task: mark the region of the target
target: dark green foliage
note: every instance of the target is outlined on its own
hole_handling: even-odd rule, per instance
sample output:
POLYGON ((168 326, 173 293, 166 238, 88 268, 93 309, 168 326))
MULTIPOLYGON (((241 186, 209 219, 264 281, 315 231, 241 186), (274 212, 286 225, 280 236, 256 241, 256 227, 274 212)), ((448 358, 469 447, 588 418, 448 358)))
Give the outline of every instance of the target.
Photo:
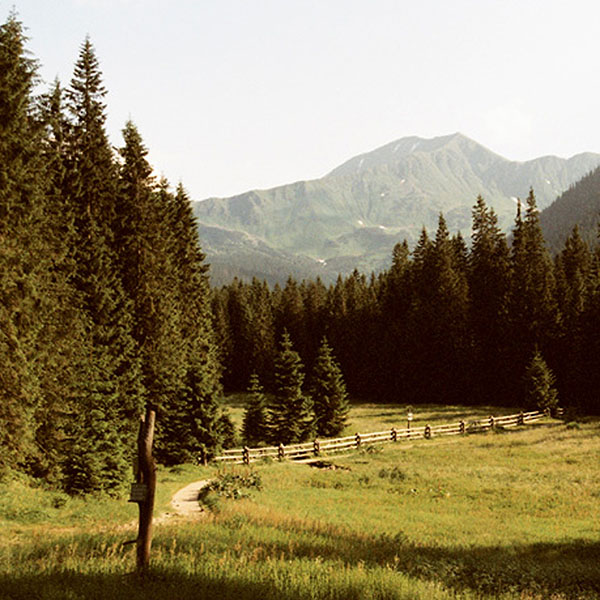
POLYGON ((480 195, 473 209, 472 245, 468 262, 469 304, 469 313, 470 325, 473 337, 473 367, 478 376, 473 381, 473 391, 476 401, 506 404, 514 390, 511 386, 513 365, 506 333, 508 329, 508 306, 511 266, 508 246, 505 235, 500 231, 496 214, 486 206, 485 202, 480 195))
POLYGON ((254 279, 250 285, 237 280, 220 292, 216 292, 213 301, 213 319, 217 319, 220 330, 217 334, 224 361, 224 384, 226 389, 237 390, 243 389, 253 372, 256 372, 269 389, 273 385, 273 363, 276 350, 275 341, 275 325, 271 294, 266 284, 254 279))
POLYGON ((222 392, 220 379, 221 369, 210 312, 210 293, 206 266, 196 233, 196 226, 188 197, 183 187, 179 185, 174 196, 170 198, 166 226, 173 233, 169 238, 168 250, 174 283, 173 295, 179 315, 177 329, 178 345, 182 343, 181 366, 183 374, 176 389, 162 397, 161 421, 157 425, 157 457, 165 463, 178 463, 194 457, 204 461, 212 456, 224 442, 220 403, 222 392))
POLYGON ((269 406, 269 417, 271 432, 271 442, 287 444, 306 440, 312 435, 314 418, 312 399, 303 393, 302 387, 304 379, 303 365, 298 354, 293 348, 289 334, 284 332, 281 343, 280 349, 275 362, 275 386, 274 393, 269 406))
POLYGON ((35 307, 42 299, 40 286, 43 276, 36 267, 42 256, 38 243, 40 213, 35 204, 40 198, 40 180, 35 173, 40 164, 36 148, 37 137, 30 114, 31 108, 30 93, 35 81, 36 64, 27 58, 22 25, 13 13, 0 28, 0 474, 8 467, 16 468, 26 456, 35 453, 33 419, 39 399, 40 391, 36 365, 35 350, 41 325, 35 315, 35 307))
POLYGON ((323 338, 312 372, 311 396, 313 400, 316 426, 316 433, 321 436, 327 436, 332 437, 342 432, 346 424, 349 407, 347 392, 340 368, 335 359, 326 338, 323 338))
POLYGON ((27 55, 22 27, 13 13, 0 29, 0 475, 11 469, 21 470, 74 493, 118 492, 129 477, 132 454, 136 444, 138 415, 145 402, 158 407, 157 450, 167 463, 212 455, 221 444, 234 443, 235 429, 219 406, 221 372, 211 322, 207 269, 199 245, 189 201, 181 186, 173 196, 163 182, 156 186, 141 137, 131 122, 124 127, 124 145, 118 162, 105 132, 105 93, 98 61, 88 38, 82 46, 69 88, 64 92, 57 81, 48 93, 32 101, 36 64, 27 55))
POLYGON ((135 432, 136 416, 142 405, 141 381, 133 331, 131 303, 123 288, 118 268, 118 258, 114 250, 115 201, 117 182, 117 169, 104 128, 105 117, 103 99, 105 93, 97 60, 91 42, 87 38, 82 47, 66 97, 71 122, 68 129, 66 171, 62 193, 73 222, 73 280, 89 324, 87 338, 91 358, 82 382, 82 390, 74 415, 85 413, 88 417, 76 420, 71 427, 70 439, 82 456, 94 455, 87 463, 88 479, 77 476, 80 468, 76 463, 77 459, 71 454, 65 466, 68 489, 74 492, 97 491, 96 480, 101 488, 110 489, 119 480, 123 480, 130 468, 131 440, 135 432), (103 475, 110 470, 114 471, 112 481, 103 475), (93 416, 103 419, 103 424, 95 423, 93 416))
POLYGON ((429 242, 426 236, 422 236, 422 243, 415 249, 414 256, 415 267, 412 282, 415 294, 408 320, 408 334, 412 340, 412 352, 420 358, 412 363, 408 383, 408 389, 404 391, 410 402, 423 402, 426 397, 435 402, 451 403, 464 401, 468 394, 468 362, 469 358, 468 311, 469 304, 466 274, 462 271, 450 238, 445 221, 441 215, 434 243, 429 242))
POLYGON ((549 206, 541 212, 540 217, 541 226, 549 248, 554 255, 560 252, 574 227, 577 226, 583 240, 592 246, 595 242, 600 212, 600 167, 597 167, 572 185, 549 206))
POLYGON ((267 400, 260 382, 258 375, 255 373, 251 375, 248 390, 248 398, 243 420, 242 433, 245 444, 252 446, 256 445, 267 440, 269 436, 269 427, 267 407, 267 400))
POLYGON ((217 428, 221 445, 225 449, 233 448, 240 445, 240 442, 235 425, 229 414, 223 411, 221 413, 217 422, 217 428))
MULTIPOLYGON (((532 189, 527 199, 527 206, 524 218, 518 213, 515 226, 511 251, 512 270, 509 297, 510 338, 511 342, 510 353, 515 366, 514 374, 522 376, 523 365, 526 365, 536 348, 549 355, 551 351, 551 340, 557 336, 559 317, 555 294, 556 288, 552 262, 545 246, 539 222, 539 216, 533 191, 532 189)), ((523 392, 516 387, 515 396, 520 397, 523 392)))
POLYGON ((558 397, 557 392, 554 386, 555 382, 554 375, 547 365, 539 350, 536 350, 525 372, 525 405, 534 410, 547 410, 554 412, 558 405, 558 397))

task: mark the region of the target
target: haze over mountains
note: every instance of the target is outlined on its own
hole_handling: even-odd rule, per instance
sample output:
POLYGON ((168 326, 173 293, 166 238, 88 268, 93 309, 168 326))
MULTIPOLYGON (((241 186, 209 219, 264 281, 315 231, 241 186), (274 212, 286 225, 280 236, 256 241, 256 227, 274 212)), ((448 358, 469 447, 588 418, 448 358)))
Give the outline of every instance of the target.
POLYGON ((496 210, 502 227, 508 228, 514 220, 517 198, 525 198, 533 186, 540 210, 547 207, 564 191, 600 164, 600 154, 582 153, 568 159, 547 156, 524 162, 510 161, 457 132, 451 135, 429 139, 406 137, 350 159, 320 179, 298 182, 266 190, 255 190, 229 198, 212 198, 194 204, 201 242, 210 262, 213 283, 225 283, 235 276, 246 278, 256 276, 272 283, 284 281, 291 273, 297 278, 321 276, 327 282, 356 268, 367 272, 384 268, 389 264, 394 244, 406 238, 412 245, 424 227, 434 234, 440 212, 444 215, 451 231, 460 230, 466 238, 470 234, 471 210, 479 194, 496 210))

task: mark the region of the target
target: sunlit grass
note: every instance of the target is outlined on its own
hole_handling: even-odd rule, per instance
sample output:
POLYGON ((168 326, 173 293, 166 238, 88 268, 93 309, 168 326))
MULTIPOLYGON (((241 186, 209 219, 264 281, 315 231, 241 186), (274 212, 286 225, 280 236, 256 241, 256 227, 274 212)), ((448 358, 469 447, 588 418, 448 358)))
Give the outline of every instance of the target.
MULTIPOLYGON (((398 429, 407 427, 407 416, 409 407, 413 415, 412 426, 419 427, 429 424, 457 423, 461 420, 471 420, 517 413, 516 408, 503 408, 487 406, 471 406, 435 405, 427 404, 410 406, 401 404, 383 403, 368 403, 357 401, 350 403, 350 409, 348 417, 348 423, 342 435, 351 435, 357 432, 364 433, 384 431, 393 427, 398 429)), ((243 393, 228 394, 225 400, 225 405, 230 416, 238 431, 241 431, 246 403, 247 394, 243 393)))
MULTIPOLYGON (((322 459, 339 467, 329 470, 288 462, 253 465, 262 480, 262 490, 250 489, 250 498, 235 501, 219 500, 218 510, 193 521, 167 521, 155 528, 150 579, 140 583, 133 575, 135 546, 123 545, 133 534, 119 527, 135 514, 135 507, 115 500, 92 501, 77 511, 77 498, 55 509, 51 493, 37 490, 34 502, 20 499, 21 514, 8 510, 12 493, 3 488, 0 503, 3 542, 19 528, 25 527, 13 542, 0 545, 0 598, 107 598, 340 599, 520 599, 600 598, 600 423, 592 420, 574 427, 549 419, 544 425, 458 437, 402 442, 322 459), (47 513, 43 518, 26 514, 38 504, 47 513), (112 516, 116 527, 106 528, 112 516)), ((158 506, 164 507, 174 491, 190 481, 216 475, 216 468, 186 468, 160 471, 158 506)), ((449 413, 431 406, 428 420, 438 411, 445 422, 449 413)))

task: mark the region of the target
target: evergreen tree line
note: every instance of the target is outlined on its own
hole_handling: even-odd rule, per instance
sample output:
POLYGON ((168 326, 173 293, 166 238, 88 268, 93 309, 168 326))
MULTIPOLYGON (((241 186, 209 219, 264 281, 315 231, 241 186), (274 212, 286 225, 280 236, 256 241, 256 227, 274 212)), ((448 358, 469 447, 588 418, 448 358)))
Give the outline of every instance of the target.
POLYGON ((350 393, 358 397, 412 405, 421 403, 474 404, 525 407, 536 394, 530 390, 533 379, 545 387, 544 402, 556 403, 555 386, 562 405, 593 413, 600 410, 597 391, 600 387, 600 246, 590 247, 575 228, 554 260, 546 251, 533 189, 523 206, 519 205, 510 239, 499 228, 496 215, 479 196, 472 210, 472 238, 469 246, 459 233, 451 237, 442 214, 434 238, 424 229, 412 252, 405 241, 394 246, 391 268, 369 278, 357 271, 327 287, 319 280, 297 282, 291 277, 284 286, 271 288, 255 279, 249 284, 237 280, 213 292, 212 311, 223 365, 225 390, 242 390, 255 372, 268 392, 277 393, 276 342, 286 330, 309 372, 316 362, 320 339, 326 336, 335 352, 350 393))
POLYGON ((116 153, 109 143, 105 129, 105 91, 97 58, 89 38, 81 47, 69 86, 64 89, 57 80, 46 94, 34 97, 38 64, 27 52, 23 26, 13 13, 0 28, 0 473, 24 471, 73 493, 112 491, 129 479, 139 416, 146 405, 157 409, 156 456, 162 463, 173 464, 215 451, 231 427, 216 402, 221 394, 220 369, 211 321, 209 281, 188 197, 181 184, 172 192, 167 181, 154 179, 142 138, 132 121, 123 128, 123 145, 116 153))

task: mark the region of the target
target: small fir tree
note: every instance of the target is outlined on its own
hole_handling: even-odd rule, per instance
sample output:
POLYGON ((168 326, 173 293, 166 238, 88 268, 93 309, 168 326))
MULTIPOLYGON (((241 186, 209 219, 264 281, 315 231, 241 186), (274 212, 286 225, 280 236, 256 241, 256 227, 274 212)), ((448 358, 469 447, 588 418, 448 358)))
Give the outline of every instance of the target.
POLYGON ((554 386, 555 382, 555 378, 551 370, 546 363, 540 351, 536 349, 532 359, 528 366, 525 375, 525 402, 528 407, 543 410, 549 410, 552 412, 558 407, 558 395, 554 386))
POLYGON ((280 349, 275 362, 275 392, 269 408, 269 412, 272 441, 287 444, 301 441, 310 437, 313 431, 314 414, 311 398, 305 395, 302 390, 302 386, 304 379, 303 365, 299 355, 293 348, 289 334, 284 332, 280 349))
POLYGON ((341 370, 325 337, 324 336, 314 365, 311 388, 316 422, 316 434, 324 436, 334 436, 342 432, 346 424, 349 407, 347 393, 341 370))
POLYGON ((245 443, 251 446, 257 444, 266 440, 268 436, 268 425, 267 402, 262 385, 257 374, 253 373, 250 378, 248 390, 249 395, 243 420, 242 432, 245 443))

